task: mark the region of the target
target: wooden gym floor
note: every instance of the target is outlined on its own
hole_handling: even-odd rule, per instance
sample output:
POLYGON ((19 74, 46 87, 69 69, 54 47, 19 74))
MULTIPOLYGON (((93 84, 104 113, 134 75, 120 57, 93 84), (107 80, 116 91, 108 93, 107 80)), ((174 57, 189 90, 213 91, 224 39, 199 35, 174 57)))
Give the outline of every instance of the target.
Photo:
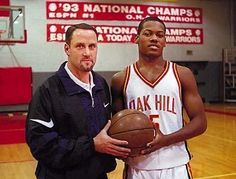
MULTIPOLYGON (((191 160, 191 164, 193 175, 195 179, 236 179, 236 104, 206 104, 206 112, 208 123, 208 128, 206 132, 202 135, 188 141, 189 146, 190 150, 193 155, 193 159, 191 160)), ((22 144, 0 145, 0 179, 35 179, 34 172, 36 166, 36 162, 31 155, 28 148, 26 144, 22 144)), ((122 173, 123 163, 120 161, 118 161, 118 166, 115 171, 109 174, 109 179, 121 179, 122 173)))

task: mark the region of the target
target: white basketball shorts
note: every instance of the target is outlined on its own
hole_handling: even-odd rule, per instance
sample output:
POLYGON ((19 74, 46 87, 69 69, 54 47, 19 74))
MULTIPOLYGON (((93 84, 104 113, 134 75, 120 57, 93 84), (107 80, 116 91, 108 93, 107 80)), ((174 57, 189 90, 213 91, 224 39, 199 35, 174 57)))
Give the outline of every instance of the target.
POLYGON ((141 170, 129 167, 130 166, 126 166, 123 175, 123 179, 190 179, 194 178, 192 176, 191 169, 189 164, 185 164, 187 165, 178 166, 178 167, 164 169, 154 170, 141 170))

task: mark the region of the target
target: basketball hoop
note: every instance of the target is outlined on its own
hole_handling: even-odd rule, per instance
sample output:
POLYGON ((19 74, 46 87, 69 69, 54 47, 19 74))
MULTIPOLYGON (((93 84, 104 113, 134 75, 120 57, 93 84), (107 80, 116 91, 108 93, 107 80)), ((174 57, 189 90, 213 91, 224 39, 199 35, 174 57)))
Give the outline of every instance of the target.
POLYGON ((9 41, 5 41, 6 38, 4 34, 8 31, 6 30, 0 30, 0 45, 13 45, 16 43, 9 41))

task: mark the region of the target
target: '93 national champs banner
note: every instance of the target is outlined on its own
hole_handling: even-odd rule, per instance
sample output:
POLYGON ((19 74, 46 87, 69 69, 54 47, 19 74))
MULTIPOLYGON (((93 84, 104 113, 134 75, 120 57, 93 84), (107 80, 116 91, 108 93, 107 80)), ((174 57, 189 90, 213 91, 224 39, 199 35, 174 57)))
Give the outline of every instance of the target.
POLYGON ((68 27, 73 24, 78 23, 78 20, 86 20, 99 21, 100 25, 94 25, 99 34, 98 40, 102 43, 133 43, 137 32, 137 26, 126 26, 120 24, 128 24, 123 22, 136 21, 138 22, 148 16, 157 16, 165 22, 167 26, 166 37, 167 43, 172 44, 203 44, 203 29, 198 26, 202 24, 202 8, 168 6, 139 4, 128 4, 106 3, 87 2, 67 1, 48 1, 46 3, 46 14, 47 20, 52 22, 62 20, 63 24, 57 23, 47 23, 47 42, 64 42, 65 38, 65 32, 68 27), (170 27, 169 23, 185 24, 185 27, 170 27), (109 25, 105 23, 109 21, 119 21, 120 25, 109 25), (187 24, 192 24, 198 27, 186 27, 187 24), (70 24, 65 24, 64 21, 70 21, 70 24), (71 22, 75 21, 75 23, 71 22))

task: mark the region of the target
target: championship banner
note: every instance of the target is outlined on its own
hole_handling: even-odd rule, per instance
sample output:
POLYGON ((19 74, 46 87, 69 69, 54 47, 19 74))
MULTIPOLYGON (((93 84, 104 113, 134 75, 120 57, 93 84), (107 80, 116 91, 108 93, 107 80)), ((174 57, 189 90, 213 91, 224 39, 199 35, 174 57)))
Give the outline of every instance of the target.
POLYGON ((147 5, 135 4, 124 4, 102 3, 90 2, 56 1, 46 1, 46 13, 47 19, 75 20, 81 19, 86 20, 107 20, 130 21, 139 21, 143 19, 148 16, 157 16, 165 22, 181 23, 202 24, 202 9, 200 8, 187 7, 173 6, 147 5))
MULTIPOLYGON (((133 26, 124 26, 104 25, 93 25, 99 33, 98 40, 101 43, 134 43, 135 37, 137 33, 137 27, 133 26)), ((166 40, 168 44, 203 44, 203 29, 201 28, 183 28, 167 27, 166 32, 166 40)), ((71 26, 69 24, 47 24, 47 42, 65 42, 65 34, 66 30, 71 26)))

